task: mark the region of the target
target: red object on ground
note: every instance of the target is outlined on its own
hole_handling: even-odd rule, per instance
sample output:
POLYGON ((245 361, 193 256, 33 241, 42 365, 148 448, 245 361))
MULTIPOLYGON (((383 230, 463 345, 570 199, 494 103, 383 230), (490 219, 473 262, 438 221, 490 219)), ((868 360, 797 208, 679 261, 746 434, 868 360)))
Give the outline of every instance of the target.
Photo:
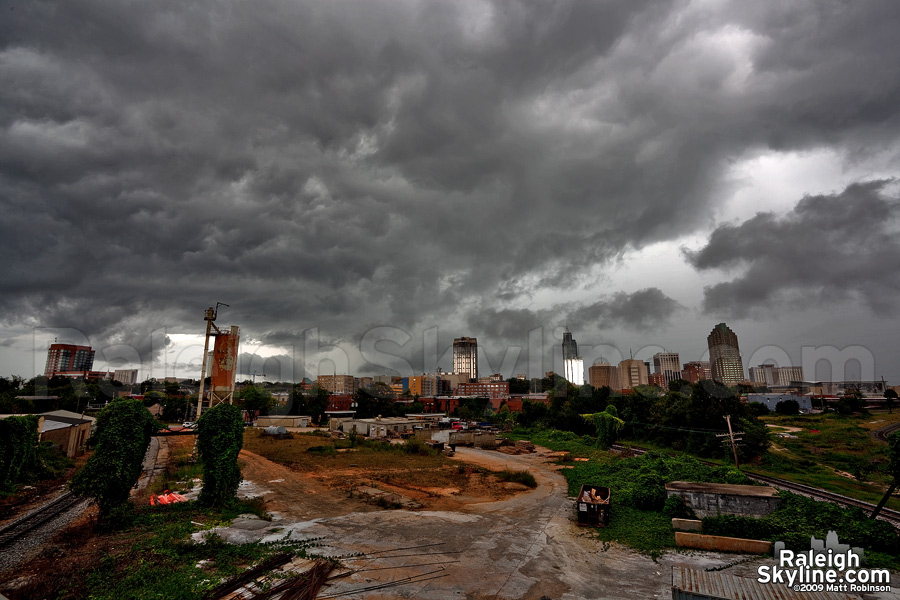
POLYGON ((820 433, 820 430, 815 429, 811 429, 810 428, 809 433, 813 434, 817 434, 820 433))
POLYGON ((177 493, 170 493, 167 489, 163 494, 151 496, 150 501, 151 505, 161 504, 166 505, 174 503, 183 502, 188 501, 185 497, 177 493))

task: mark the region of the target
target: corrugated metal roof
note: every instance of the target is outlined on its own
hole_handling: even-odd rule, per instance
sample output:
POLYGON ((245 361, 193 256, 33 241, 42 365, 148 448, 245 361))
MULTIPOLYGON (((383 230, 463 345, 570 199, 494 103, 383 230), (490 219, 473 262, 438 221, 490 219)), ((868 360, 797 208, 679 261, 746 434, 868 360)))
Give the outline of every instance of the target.
MULTIPOLYGON (((672 590, 728 600, 810 600, 810 593, 796 592, 789 586, 781 584, 762 584, 754 579, 735 576, 720 572, 711 572, 685 567, 673 566, 672 590)), ((851 600, 852 596, 842 593, 821 591, 815 592, 816 600, 851 600)))

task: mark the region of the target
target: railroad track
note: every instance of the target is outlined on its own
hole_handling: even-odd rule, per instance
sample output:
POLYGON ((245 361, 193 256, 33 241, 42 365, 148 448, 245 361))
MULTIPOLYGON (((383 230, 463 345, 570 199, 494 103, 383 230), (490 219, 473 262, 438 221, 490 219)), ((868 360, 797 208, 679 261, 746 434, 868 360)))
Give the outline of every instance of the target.
MULTIPOLYGON (((774 487, 803 495, 818 500, 828 501, 845 507, 860 508, 869 514, 875 509, 877 505, 818 488, 778 478, 751 473, 743 472, 749 479, 762 483, 766 483, 774 487)), ((889 522, 900 528, 900 511, 886 508, 881 509, 878 518, 889 522)), ((646 454, 647 449, 628 445, 627 449, 636 454, 646 454)), ((619 451, 627 450, 625 446, 613 445, 613 449, 619 451)), ((722 466, 715 463, 698 459, 702 463, 712 466, 722 466)))
POLYGON ((874 437, 878 439, 883 441, 888 442, 888 437, 892 434, 900 430, 900 422, 892 425, 882 428, 873 432, 874 437))
POLYGON ((0 548, 5 548, 72 507, 85 500, 85 499, 70 492, 66 492, 60 496, 36 510, 6 526, 0 529, 0 548))

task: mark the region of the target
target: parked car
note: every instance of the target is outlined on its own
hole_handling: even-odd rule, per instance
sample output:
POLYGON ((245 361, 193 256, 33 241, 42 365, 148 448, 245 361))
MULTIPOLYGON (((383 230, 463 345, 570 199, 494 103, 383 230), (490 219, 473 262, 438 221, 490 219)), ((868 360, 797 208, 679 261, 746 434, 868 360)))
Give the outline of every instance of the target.
POLYGON ((195 422, 187 421, 182 424, 183 429, 184 428, 194 428, 195 426, 195 422))

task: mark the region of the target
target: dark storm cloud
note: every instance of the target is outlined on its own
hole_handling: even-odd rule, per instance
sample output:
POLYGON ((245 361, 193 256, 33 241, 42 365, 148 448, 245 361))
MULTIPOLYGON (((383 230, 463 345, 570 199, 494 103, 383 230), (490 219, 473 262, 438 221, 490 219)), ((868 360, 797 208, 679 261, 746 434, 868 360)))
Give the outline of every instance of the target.
MULTIPOLYGON (((262 339, 297 345, 310 327, 331 338, 357 341, 368 327, 387 324, 409 331, 438 324, 463 327, 476 300, 497 298, 507 305, 525 305, 536 288, 577 286, 585 274, 653 241, 670 240, 708 225, 729 164, 763 152, 828 148, 858 156, 897 149, 900 47, 895 40, 900 12, 894 3, 731 3, 700 9, 684 2, 345 2, 94 2, 0 3, 0 263, 3 267, 0 313, 8 324, 63 325, 81 329, 97 344, 124 343, 146 350, 155 329, 202 332, 202 309, 218 300, 232 305, 222 316, 262 339)), ((586 318, 615 320, 642 331, 659 323, 644 310, 670 316, 676 305, 662 291, 649 288, 641 295, 611 296, 609 306, 582 309, 586 318)), ((485 335, 520 335, 532 320, 528 310, 512 308, 500 315, 506 327, 480 321, 485 335)))
POLYGON ((897 310, 900 287, 900 198, 886 194, 886 187, 893 182, 875 181, 850 185, 839 194, 804 197, 785 217, 763 212, 740 224, 721 226, 714 231, 706 246, 695 252, 684 251, 692 266, 702 270, 717 269, 740 270, 740 275, 730 280, 707 287, 704 291, 704 309, 712 313, 744 316, 752 311, 766 310, 790 302, 805 305, 827 305, 855 298, 862 300, 875 314, 892 314, 897 310))
POLYGON ((541 327, 549 331, 566 323, 575 327, 592 329, 629 328, 645 331, 664 326, 682 308, 678 302, 667 296, 657 288, 647 288, 633 293, 619 292, 590 303, 560 303, 543 310, 517 309, 500 309, 484 308, 473 311, 469 316, 468 322, 471 329, 483 332, 489 337, 512 343, 525 343, 528 332, 541 327))

